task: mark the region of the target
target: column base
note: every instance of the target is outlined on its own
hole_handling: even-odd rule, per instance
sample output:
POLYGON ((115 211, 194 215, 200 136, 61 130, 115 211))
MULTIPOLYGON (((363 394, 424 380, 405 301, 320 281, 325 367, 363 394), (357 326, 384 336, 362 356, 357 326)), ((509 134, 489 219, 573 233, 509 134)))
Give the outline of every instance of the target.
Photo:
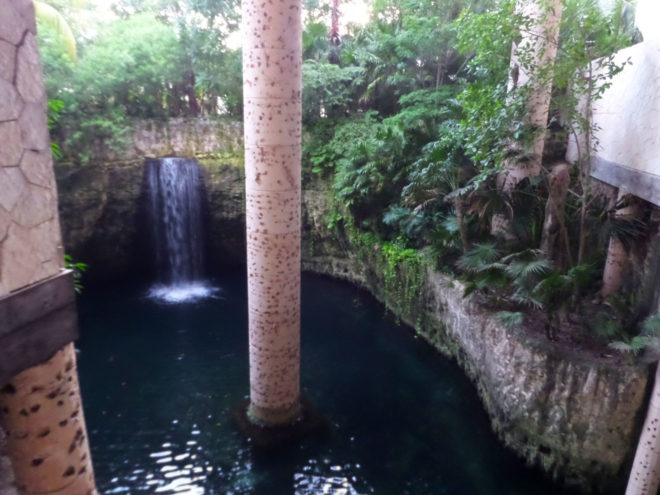
POLYGON ((299 401, 290 407, 285 409, 277 409, 265 408, 257 406, 254 403, 250 402, 247 408, 246 414, 249 421, 258 426, 265 427, 284 427, 295 424, 302 417, 302 409, 301 402, 299 401))
POLYGON ((242 400, 234 409, 232 413, 233 420, 240 431, 257 447, 267 449, 275 448, 298 441, 305 437, 321 434, 328 429, 328 424, 309 400, 303 397, 297 405, 285 411, 265 411, 261 408, 257 410, 255 406, 247 399, 242 400))

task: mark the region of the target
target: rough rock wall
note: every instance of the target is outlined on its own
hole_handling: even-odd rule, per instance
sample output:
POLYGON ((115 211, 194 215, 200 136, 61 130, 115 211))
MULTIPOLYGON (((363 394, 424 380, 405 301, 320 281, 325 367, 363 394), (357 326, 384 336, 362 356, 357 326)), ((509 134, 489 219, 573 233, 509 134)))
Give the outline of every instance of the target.
MULTIPOLYGON (((139 275, 142 268, 139 262, 147 247, 141 244, 142 239, 138 234, 148 220, 141 216, 143 165, 141 161, 107 163, 76 166, 67 164, 55 166, 60 198, 59 205, 65 251, 75 259, 89 264, 88 278, 99 280, 139 275)), ((237 155, 227 155, 210 158, 199 159, 203 167, 208 201, 209 247, 211 264, 244 263, 245 246, 244 172, 237 155)))
POLYGON ((493 314, 475 302, 473 298, 463 299, 463 286, 445 275, 429 272, 425 286, 425 324, 420 333, 438 349, 456 358, 476 384, 490 416, 494 429, 507 445, 520 454, 529 462, 540 466, 554 478, 585 488, 601 490, 617 485, 621 470, 631 458, 638 429, 637 418, 643 411, 649 369, 641 366, 623 366, 619 363, 568 355, 541 336, 533 336, 519 328, 507 328, 497 322, 493 314))
POLYGON ((446 275, 428 269, 418 300, 407 308, 385 291, 383 261, 376 254, 358 259, 346 236, 328 229, 328 193, 321 189, 307 189, 304 194, 305 234, 303 242, 303 268, 347 280, 367 289, 396 312, 403 320, 416 327, 418 334, 444 354, 455 358, 475 383, 496 432, 504 442, 530 464, 537 465, 554 478, 567 484, 581 487, 585 491, 608 491, 621 487, 630 463, 644 410, 649 372, 648 367, 625 365, 616 360, 589 358, 560 349, 541 335, 535 336, 526 331, 508 328, 498 323, 493 312, 486 309, 473 297, 463 298, 463 284, 446 275))
MULTIPOLYGON (((173 118, 165 121, 147 120, 137 120, 133 122, 126 147, 121 149, 111 149, 104 140, 100 140, 92 144, 92 162, 128 162, 150 157, 176 156, 191 157, 217 153, 219 149, 228 152, 239 152, 242 147, 242 126, 240 122, 234 119, 226 118, 208 119, 198 118, 173 118)), ((72 153, 63 143, 60 148, 65 157, 72 153)))
POLYGON ((46 124, 46 98, 37 43, 32 2, 23 0, 10 1, 4 0, 0 2, 0 296, 44 279, 57 273, 62 265, 62 257, 54 180, 48 131, 46 124), (26 251, 32 252, 30 257, 25 256, 26 251))
POLYGON ((180 156, 199 159, 206 171, 204 178, 211 207, 208 211, 211 225, 211 255, 222 251, 225 261, 244 260, 244 179, 242 149, 242 127, 240 122, 228 120, 186 119, 172 119, 167 122, 137 121, 132 129, 133 144, 121 153, 99 147, 96 152, 96 157, 91 163, 80 165, 67 162, 56 163, 55 171, 60 197, 59 206, 65 252, 76 260, 89 264, 88 278, 102 279, 136 275, 143 267, 138 261, 144 254, 138 233, 146 220, 140 217, 144 159, 149 157, 180 156))

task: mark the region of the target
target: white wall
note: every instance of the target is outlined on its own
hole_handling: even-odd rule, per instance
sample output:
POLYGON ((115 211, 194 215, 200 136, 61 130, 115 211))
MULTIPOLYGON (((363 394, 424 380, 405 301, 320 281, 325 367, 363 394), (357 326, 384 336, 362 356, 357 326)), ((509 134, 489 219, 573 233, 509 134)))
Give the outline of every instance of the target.
MULTIPOLYGON (((623 71, 612 79, 611 86, 598 101, 593 103, 593 122, 596 128, 594 139, 598 144, 592 164, 592 174, 597 178, 617 187, 623 187, 639 197, 660 205, 660 0, 637 0, 636 23, 644 37, 644 42, 622 50, 616 56, 616 63, 630 62, 623 71)), ((576 159, 574 146, 569 146, 568 160, 576 159)))

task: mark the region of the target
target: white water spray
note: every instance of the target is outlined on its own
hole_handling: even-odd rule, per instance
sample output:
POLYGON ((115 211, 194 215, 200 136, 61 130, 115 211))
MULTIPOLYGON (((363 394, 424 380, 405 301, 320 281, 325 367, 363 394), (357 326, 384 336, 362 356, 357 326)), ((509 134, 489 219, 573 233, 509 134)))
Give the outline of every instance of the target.
POLYGON ((181 158, 164 158, 146 162, 146 179, 150 201, 152 233, 158 281, 149 291, 148 295, 158 300, 171 303, 188 302, 211 296, 217 291, 203 279, 204 267, 204 252, 202 210, 202 185, 198 161, 181 158))

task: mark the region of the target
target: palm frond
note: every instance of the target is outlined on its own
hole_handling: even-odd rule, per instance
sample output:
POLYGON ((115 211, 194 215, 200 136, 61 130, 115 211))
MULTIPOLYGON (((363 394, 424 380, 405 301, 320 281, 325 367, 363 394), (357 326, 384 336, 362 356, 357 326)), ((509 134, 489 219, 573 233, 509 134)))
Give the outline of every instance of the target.
POLYGON ((523 313, 519 312, 499 311, 495 316, 498 322, 507 328, 514 328, 522 325, 524 316, 523 313))
POLYGON ((513 278, 520 278, 524 280, 528 280, 533 277, 540 276, 550 272, 552 269, 552 262, 547 259, 535 259, 537 260, 525 261, 516 261, 506 266, 506 273, 513 278))
POLYGON ((642 324, 642 331, 643 335, 650 336, 655 336, 660 334, 660 315, 656 314, 647 318, 642 324))
POLYGON ((60 12, 46 2, 36 0, 34 3, 35 9, 35 14, 38 22, 52 29, 60 38, 62 42, 64 51, 68 54, 69 57, 74 63, 77 59, 77 44, 71 28, 60 12))
POLYGON ((499 258, 501 254, 494 244, 490 243, 485 243, 481 244, 475 244, 473 248, 462 256, 461 257, 458 262, 458 266, 462 269, 468 271, 480 271, 499 258))

